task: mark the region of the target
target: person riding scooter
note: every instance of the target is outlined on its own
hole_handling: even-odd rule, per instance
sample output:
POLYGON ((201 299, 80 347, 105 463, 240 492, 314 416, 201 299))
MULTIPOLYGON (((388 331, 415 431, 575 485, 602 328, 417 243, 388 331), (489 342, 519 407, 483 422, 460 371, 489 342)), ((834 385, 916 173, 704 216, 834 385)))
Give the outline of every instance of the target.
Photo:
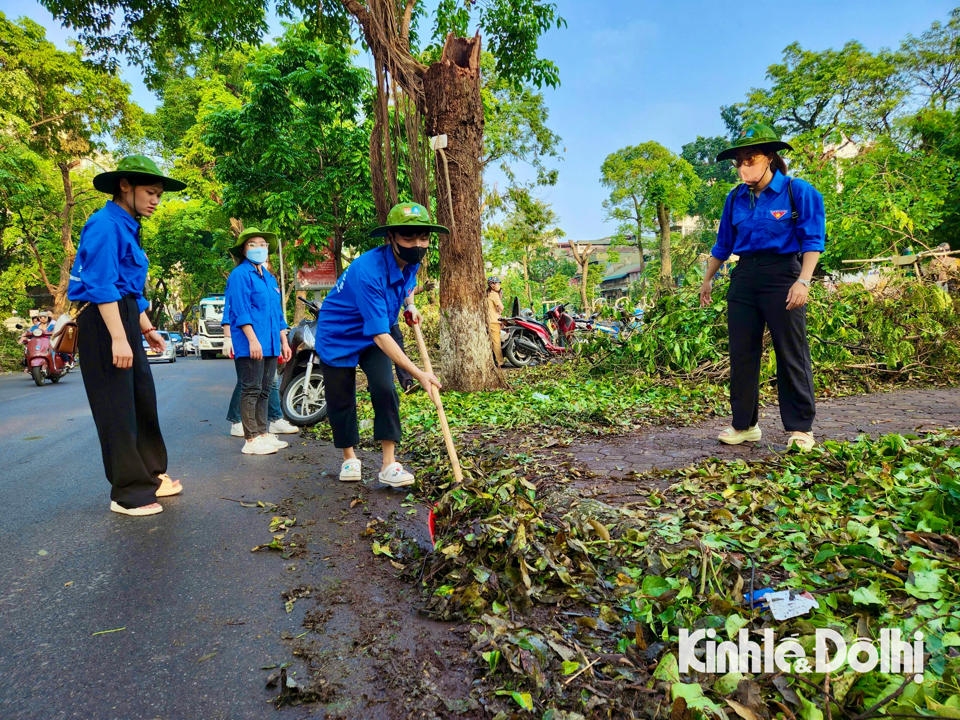
POLYGON ((37 316, 37 322, 21 335, 20 340, 21 343, 26 343, 36 330, 40 330, 46 333, 52 333, 54 329, 54 323, 50 315, 47 311, 41 311, 37 316))

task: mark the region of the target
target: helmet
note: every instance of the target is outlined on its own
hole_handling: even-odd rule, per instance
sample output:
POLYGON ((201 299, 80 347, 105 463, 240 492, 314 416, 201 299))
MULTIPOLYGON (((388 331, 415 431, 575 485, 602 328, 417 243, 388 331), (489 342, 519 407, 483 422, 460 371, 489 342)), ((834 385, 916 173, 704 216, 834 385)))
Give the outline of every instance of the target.
POLYGON ((500 278, 497 276, 491 276, 489 277, 488 278, 488 285, 496 284, 501 282, 500 278))

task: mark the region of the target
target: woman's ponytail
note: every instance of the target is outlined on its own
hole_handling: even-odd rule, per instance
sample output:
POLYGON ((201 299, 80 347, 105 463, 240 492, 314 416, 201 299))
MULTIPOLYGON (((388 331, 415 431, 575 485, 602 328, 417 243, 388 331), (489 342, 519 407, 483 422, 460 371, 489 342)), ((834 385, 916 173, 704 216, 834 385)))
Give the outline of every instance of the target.
POLYGON ((787 165, 784 159, 776 152, 769 153, 771 167, 785 176, 787 175, 787 165))

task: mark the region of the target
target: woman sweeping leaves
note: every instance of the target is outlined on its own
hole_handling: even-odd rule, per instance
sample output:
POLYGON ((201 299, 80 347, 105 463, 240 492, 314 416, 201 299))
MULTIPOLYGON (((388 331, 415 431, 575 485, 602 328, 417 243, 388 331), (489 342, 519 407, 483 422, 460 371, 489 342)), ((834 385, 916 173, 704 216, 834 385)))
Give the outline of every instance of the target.
POLYGON ((374 438, 382 443, 383 461, 378 477, 381 483, 395 487, 412 485, 415 479, 395 458, 395 448, 402 435, 399 411, 399 398, 392 377, 393 364, 407 372, 427 390, 431 384, 441 386, 435 375, 425 373, 412 363, 391 335, 390 328, 402 307, 408 322, 419 323, 420 317, 413 300, 419 266, 429 247, 430 233, 448 233, 447 228, 430 223, 427 208, 415 203, 400 203, 388 213, 387 224, 372 231, 370 237, 386 237, 388 244, 366 252, 349 265, 323 303, 318 318, 318 337, 325 339, 317 347, 324 378, 329 418, 336 447, 343 451, 340 481, 361 481, 361 463, 354 450, 359 443, 356 400, 356 367, 360 367, 366 375, 374 411, 374 438))

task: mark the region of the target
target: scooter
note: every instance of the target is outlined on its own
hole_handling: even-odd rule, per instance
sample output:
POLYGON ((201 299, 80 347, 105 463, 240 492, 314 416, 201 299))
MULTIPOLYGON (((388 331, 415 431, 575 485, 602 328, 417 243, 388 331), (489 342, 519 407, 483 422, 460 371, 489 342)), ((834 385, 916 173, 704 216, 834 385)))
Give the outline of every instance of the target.
MULTIPOLYGON (((54 385, 69 372, 71 365, 64 361, 60 354, 54 351, 51 345, 51 333, 37 327, 24 342, 24 371, 31 375, 37 386, 42 386, 48 377, 54 385)), ((16 325, 17 329, 22 329, 23 325, 16 325)))
POLYGON ((554 343, 552 334, 547 325, 533 318, 531 312, 530 316, 520 316, 501 319, 502 331, 506 333, 503 344, 503 354, 507 361, 516 367, 525 367, 530 365, 538 359, 547 359, 566 352, 566 348, 554 343))
POLYGON ((287 420, 298 427, 305 427, 315 425, 326 417, 327 411, 324 382, 319 357, 315 351, 317 327, 317 318, 321 307, 317 303, 298 296, 297 300, 303 303, 315 319, 310 320, 305 318, 294 328, 288 339, 292 353, 290 361, 285 364, 279 390, 281 397, 281 409, 287 420))
POLYGON ((642 329, 642 321, 645 311, 641 308, 636 308, 633 312, 631 317, 624 309, 620 311, 621 320, 617 321, 603 321, 599 322, 595 325, 595 329, 602 334, 610 335, 614 340, 619 340, 621 332, 627 331, 632 332, 638 331, 642 329))
POLYGON ((577 328, 577 324, 572 314, 566 311, 566 304, 564 303, 556 306, 547 311, 544 318, 546 325, 551 326, 555 333, 556 340, 558 345, 566 348, 571 346, 574 341, 574 335, 577 328))

